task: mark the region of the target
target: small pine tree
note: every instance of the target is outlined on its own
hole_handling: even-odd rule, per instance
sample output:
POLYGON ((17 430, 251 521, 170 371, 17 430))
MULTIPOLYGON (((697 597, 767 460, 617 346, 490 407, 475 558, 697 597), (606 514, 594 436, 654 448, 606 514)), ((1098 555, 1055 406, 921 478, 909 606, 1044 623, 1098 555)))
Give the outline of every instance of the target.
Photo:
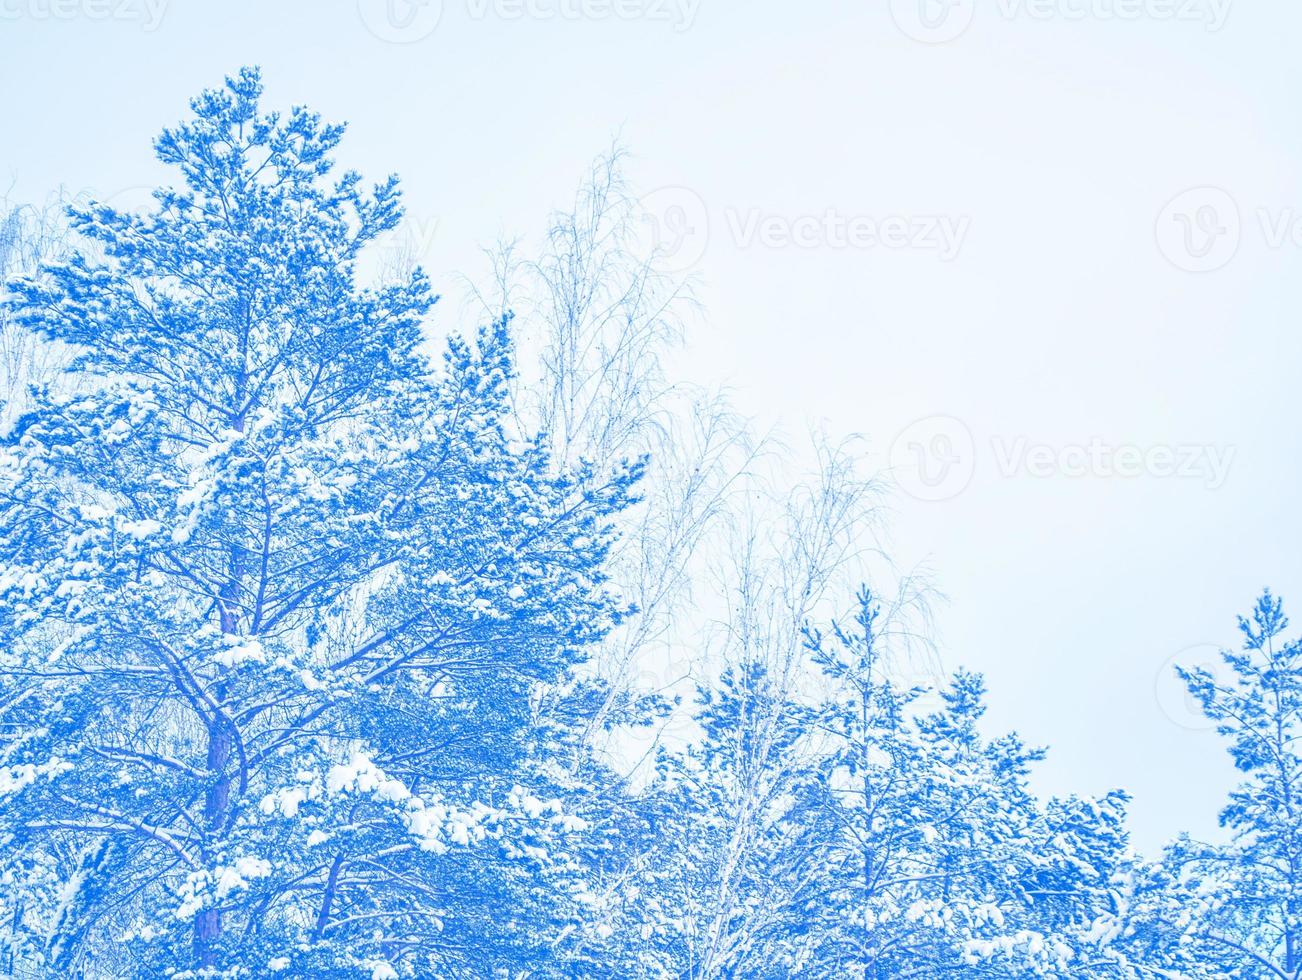
POLYGON ((1244 777, 1221 814, 1221 823, 1232 832, 1232 843, 1221 848, 1179 841, 1166 859, 1183 893, 1188 895, 1182 931, 1205 963, 1215 963, 1217 976, 1240 978, 1265 976, 1296 977, 1302 970, 1302 797, 1299 793, 1302 759, 1298 752, 1302 731, 1302 642, 1285 638, 1288 625, 1281 600, 1267 591, 1258 599, 1250 618, 1238 619, 1243 641, 1241 650, 1221 652, 1227 671, 1218 675, 1205 668, 1178 670, 1204 714, 1230 742, 1229 753, 1244 777))

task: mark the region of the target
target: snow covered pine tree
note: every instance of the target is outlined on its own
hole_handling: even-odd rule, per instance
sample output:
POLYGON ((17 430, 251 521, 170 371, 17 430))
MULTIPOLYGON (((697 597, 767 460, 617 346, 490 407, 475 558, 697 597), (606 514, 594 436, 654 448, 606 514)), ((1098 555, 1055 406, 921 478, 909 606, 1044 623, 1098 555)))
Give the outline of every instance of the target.
POLYGON ((1267 591, 1257 599, 1250 618, 1239 618, 1242 649, 1221 652, 1223 667, 1215 672, 1205 666, 1177 671, 1203 713, 1230 742, 1229 752, 1243 779, 1220 814, 1221 824, 1231 832, 1231 842, 1214 846, 1182 838, 1169 849, 1164 861, 1173 883, 1165 896, 1167 929, 1182 940, 1168 945, 1164 966, 1194 975, 1242 979, 1265 977, 1293 980, 1302 975, 1302 764, 1297 745, 1302 735, 1302 641, 1284 637, 1289 625, 1281 600, 1267 591))
POLYGON ((959 671, 939 696, 937 711, 919 711, 922 690, 894 683, 875 598, 863 589, 851 625, 805 631, 808 664, 823 680, 792 699, 758 662, 731 669, 701 698, 701 739, 680 755, 667 755, 647 795, 662 805, 653 816, 659 856, 637 880, 641 918, 624 923, 625 935, 641 930, 644 971, 620 975, 650 977, 889 980, 954 976, 1011 980, 1028 977, 1137 979, 1156 975, 1146 967, 1153 943, 1172 941, 1151 928, 1138 937, 1124 905, 1145 883, 1125 838, 1125 794, 1038 802, 1028 786, 1030 768, 1043 754, 1010 735, 987 741, 977 732, 985 701, 981 676, 959 671))
POLYGON ((574 934, 588 894, 575 848, 601 846, 583 813, 579 769, 548 758, 558 740, 537 737, 538 688, 563 680, 625 612, 602 576, 612 516, 629 502, 637 464, 600 481, 586 470, 558 476, 539 440, 512 433, 507 399, 513 352, 505 321, 481 331, 476 344, 450 340, 441 371, 423 353, 422 321, 434 301, 423 275, 373 289, 358 283, 358 255, 402 215, 394 178, 365 192, 358 174, 330 175, 343 130, 298 107, 286 116, 261 112, 259 73, 247 70, 192 101, 193 117, 156 140, 157 157, 181 172, 183 187, 158 190, 149 214, 128 214, 100 204, 71 212, 86 248, 12 287, 8 303, 23 325, 78 351, 70 370, 42 391, 0 446, 0 903, 9 941, 4 972, 20 976, 492 976, 531 970, 559 935, 574 934))

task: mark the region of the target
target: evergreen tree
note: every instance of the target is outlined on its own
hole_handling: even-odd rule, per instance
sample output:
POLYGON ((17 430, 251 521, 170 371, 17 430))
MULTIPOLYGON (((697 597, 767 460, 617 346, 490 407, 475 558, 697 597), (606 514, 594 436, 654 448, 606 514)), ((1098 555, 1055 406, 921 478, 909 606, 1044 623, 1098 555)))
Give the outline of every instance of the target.
POLYGON ((821 781, 808 803, 821 839, 829 889, 803 913, 820 924, 815 975, 879 977, 926 975, 963 966, 972 974, 998 955, 1017 952, 1022 941, 1015 929, 1018 908, 1008 875, 1025 846, 1036 817, 1035 804, 1025 785, 1030 763, 1041 756, 1010 737, 987 744, 976 728, 983 711, 984 685, 978 676, 959 672, 941 695, 940 710, 926 715, 910 710, 922 691, 900 688, 890 676, 878 632, 878 607, 870 592, 860 593, 853 628, 834 627, 830 638, 811 631, 809 643, 814 660, 834 686, 822 709, 822 727, 836 735, 833 750, 824 761, 821 781))
MULTIPOLYGON (((873 595, 861 591, 851 626, 805 631, 810 684, 782 686, 758 663, 730 669, 700 695, 700 739, 684 753, 661 760, 660 782, 646 800, 654 830, 650 856, 636 882, 642 913, 639 976, 888 978, 954 975, 998 978, 1139 976, 1129 970, 1152 961, 1152 951, 1137 938, 1128 900, 1142 907, 1152 891, 1148 868, 1130 852, 1124 827, 1126 796, 1117 792, 1100 799, 1037 800, 1028 787, 1031 766, 1044 755, 1012 735, 990 740, 978 730, 985 708, 981 676, 959 671, 940 694, 937 710, 923 711, 923 691, 894 681, 873 595)), ((630 913, 619 928, 634 935, 640 920, 630 913)))
POLYGON ((550 466, 542 440, 512 431, 507 389, 514 369, 507 321, 483 330, 474 344, 451 339, 440 367, 428 361, 422 324, 435 299, 421 274, 378 288, 359 282, 363 250, 401 217, 396 179, 365 189, 357 173, 336 174, 332 157, 344 130, 299 107, 286 116, 261 111, 259 74, 248 69, 192 102, 192 118, 157 139, 158 159, 180 171, 181 187, 159 189, 149 214, 127 214, 99 204, 70 213, 85 247, 12 288, 11 313, 25 327, 71 346, 77 355, 61 383, 41 391, 0 448, 0 672, 3 913, 14 925, 13 973, 108 976, 367 973, 479 977, 531 969, 585 908, 581 850, 601 845, 581 811, 593 799, 536 724, 540 693, 563 683, 625 611, 604 585, 611 516, 628 503, 637 468, 616 469, 606 480, 550 466))
POLYGON ((1167 863, 1182 893, 1188 897, 1177 920, 1186 947, 1192 948, 1208 975, 1239 978, 1270 976, 1292 980, 1302 974, 1302 799, 1298 798, 1302 764, 1298 751, 1302 730, 1302 642, 1284 637, 1289 625, 1280 600, 1267 591, 1258 599, 1250 618, 1239 618, 1243 648, 1220 655, 1228 670, 1221 677, 1205 668, 1178 670, 1190 692, 1220 734, 1230 740, 1229 753, 1244 777, 1221 814, 1221 822, 1233 835, 1229 846, 1209 846, 1182 839, 1168 854, 1167 863))

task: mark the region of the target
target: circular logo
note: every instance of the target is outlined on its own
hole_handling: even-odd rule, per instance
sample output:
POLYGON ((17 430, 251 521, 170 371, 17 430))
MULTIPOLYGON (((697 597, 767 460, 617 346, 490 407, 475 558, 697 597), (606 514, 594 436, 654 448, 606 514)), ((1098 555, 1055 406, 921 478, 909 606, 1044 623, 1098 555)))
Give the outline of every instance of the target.
POLYGON ((442 14, 442 0, 358 0, 358 14, 369 32, 378 39, 387 43, 404 44, 417 42, 431 35, 439 24, 442 14))
POLYGON ((709 214, 705 201, 695 192, 685 187, 664 187, 644 195, 640 201, 643 226, 649 237, 649 244, 662 270, 672 273, 685 272, 698 264, 705 255, 709 239, 709 214))
POLYGON ((1190 272, 1209 272, 1222 268, 1234 258, 1241 239, 1241 218, 1237 203, 1229 193, 1217 187, 1206 186, 1188 189, 1172 198, 1158 215, 1155 232, 1158 248, 1166 259, 1179 269, 1190 272))
POLYGON ((918 500, 933 502, 950 499, 957 496, 967 488, 975 472, 975 443, 970 429, 961 420, 946 416, 934 416, 913 422, 894 439, 890 451, 890 468, 896 482, 904 492, 918 500))
POLYGON ((1216 728, 1216 723, 1204 715, 1198 701, 1189 691, 1187 685, 1177 672, 1177 666, 1189 671, 1204 670, 1217 682, 1230 682, 1230 669, 1223 661, 1220 647, 1209 642, 1189 646, 1177 652, 1164 662, 1155 679, 1155 698, 1162 713, 1177 726, 1192 731, 1208 731, 1216 728))
POLYGON ((954 40, 966 31, 973 19, 975 10, 975 0, 890 0, 890 11, 895 24, 906 35, 916 41, 929 44, 940 44, 954 40))

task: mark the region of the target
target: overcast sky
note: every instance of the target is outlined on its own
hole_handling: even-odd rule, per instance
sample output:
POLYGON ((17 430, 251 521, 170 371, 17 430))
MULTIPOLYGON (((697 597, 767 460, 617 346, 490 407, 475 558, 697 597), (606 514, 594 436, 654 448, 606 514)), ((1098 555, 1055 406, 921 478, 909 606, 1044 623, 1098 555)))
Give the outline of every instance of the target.
POLYGON ((39 200, 59 187, 127 199, 159 176, 149 140, 184 114, 186 98, 245 64, 261 64, 272 104, 304 103, 352 125, 342 158, 368 175, 401 174, 412 212, 408 230, 436 284, 477 268, 476 248, 504 233, 534 233, 617 133, 633 153, 629 175, 644 192, 675 263, 701 278, 704 309, 682 369, 701 382, 732 384, 738 405, 765 425, 864 433, 873 465, 898 477, 892 545, 901 565, 927 564, 949 599, 938 615, 945 662, 985 671, 991 688, 990 731, 1012 728, 1053 749, 1037 783, 1045 792, 1131 790, 1136 842, 1147 849, 1182 829, 1209 835, 1232 772, 1213 733, 1202 730, 1168 675, 1173 657, 1201 663, 1235 639, 1234 619, 1267 584, 1302 608, 1298 366, 1302 365, 1302 196, 1299 192, 1302 9, 1292 4, 1180 0, 885 0, 798 5, 762 0, 453 0, 412 7, 405 1, 0 0, 0 171, 14 200, 39 200))

